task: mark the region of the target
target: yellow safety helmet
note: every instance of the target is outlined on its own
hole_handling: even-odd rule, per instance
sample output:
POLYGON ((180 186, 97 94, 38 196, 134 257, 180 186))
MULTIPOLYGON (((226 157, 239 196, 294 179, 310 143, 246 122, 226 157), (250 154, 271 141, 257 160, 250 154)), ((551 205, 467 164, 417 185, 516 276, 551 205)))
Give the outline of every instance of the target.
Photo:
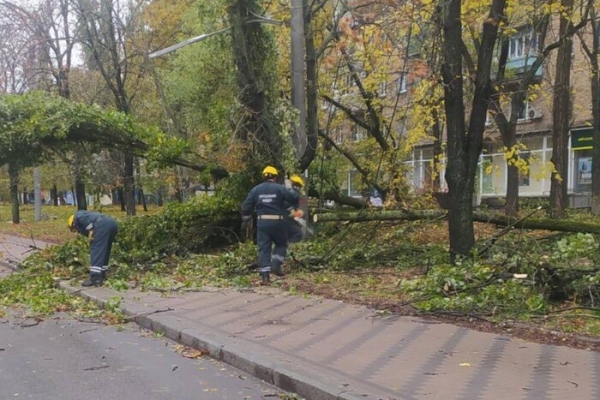
POLYGON ((278 172, 276 168, 272 166, 266 166, 263 171, 262 174, 263 177, 276 177, 278 174, 278 172))
POLYGON ((303 178, 300 176, 296 174, 295 174, 290 177, 290 179, 291 183, 297 185, 301 187, 304 187, 305 184, 303 178))
POLYGON ((68 227, 71 228, 73 227, 74 219, 74 215, 71 215, 68 219, 68 227))

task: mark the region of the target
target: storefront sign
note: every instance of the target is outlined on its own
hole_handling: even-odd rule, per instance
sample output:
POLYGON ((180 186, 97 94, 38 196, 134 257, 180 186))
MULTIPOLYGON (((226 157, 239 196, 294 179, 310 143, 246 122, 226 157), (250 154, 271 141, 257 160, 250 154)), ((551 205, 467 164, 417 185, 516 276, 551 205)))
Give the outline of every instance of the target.
POLYGON ((587 150, 593 148, 593 131, 592 127, 587 129, 575 130, 571 131, 571 146, 572 150, 587 150))

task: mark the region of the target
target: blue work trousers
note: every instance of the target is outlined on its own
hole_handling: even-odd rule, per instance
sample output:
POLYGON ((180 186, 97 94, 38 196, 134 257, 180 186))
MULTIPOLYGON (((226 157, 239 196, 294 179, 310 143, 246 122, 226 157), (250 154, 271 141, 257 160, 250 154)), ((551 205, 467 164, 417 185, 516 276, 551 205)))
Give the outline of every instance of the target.
POLYGON ((257 237, 259 265, 261 273, 266 273, 271 271, 280 272, 286 254, 287 246, 287 239, 286 224, 283 219, 279 220, 263 220, 259 219, 257 223, 257 237))
POLYGON ((101 217, 94 223, 92 240, 90 246, 90 272, 93 274, 99 274, 108 270, 110 256, 112 248, 112 244, 118 232, 118 224, 111 218, 105 217, 101 217))

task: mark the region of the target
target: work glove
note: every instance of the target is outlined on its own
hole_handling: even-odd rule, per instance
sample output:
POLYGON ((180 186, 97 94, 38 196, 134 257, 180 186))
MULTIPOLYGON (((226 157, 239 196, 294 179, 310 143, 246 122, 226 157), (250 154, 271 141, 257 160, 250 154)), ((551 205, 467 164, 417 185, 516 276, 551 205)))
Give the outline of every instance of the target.
POLYGON ((242 220, 241 229, 242 234, 246 239, 251 237, 252 235, 252 218, 251 214, 246 216, 242 216, 242 220))
POLYGON ((300 209, 294 209, 296 210, 292 210, 290 214, 291 217, 296 219, 301 218, 302 218, 304 214, 302 210, 300 209))
POLYGON ((88 237, 89 241, 92 241, 93 239, 93 230, 90 230, 88 233, 88 237))

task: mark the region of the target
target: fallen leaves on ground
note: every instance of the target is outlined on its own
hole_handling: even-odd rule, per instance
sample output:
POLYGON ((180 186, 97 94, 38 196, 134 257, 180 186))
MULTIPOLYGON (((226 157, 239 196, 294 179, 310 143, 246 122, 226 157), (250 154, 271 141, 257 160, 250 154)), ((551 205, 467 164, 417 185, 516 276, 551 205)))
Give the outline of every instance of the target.
POLYGON ((181 345, 176 345, 175 347, 175 351, 182 356, 187 358, 194 359, 200 358, 204 356, 209 354, 209 351, 205 349, 200 350, 192 348, 187 346, 181 345))

